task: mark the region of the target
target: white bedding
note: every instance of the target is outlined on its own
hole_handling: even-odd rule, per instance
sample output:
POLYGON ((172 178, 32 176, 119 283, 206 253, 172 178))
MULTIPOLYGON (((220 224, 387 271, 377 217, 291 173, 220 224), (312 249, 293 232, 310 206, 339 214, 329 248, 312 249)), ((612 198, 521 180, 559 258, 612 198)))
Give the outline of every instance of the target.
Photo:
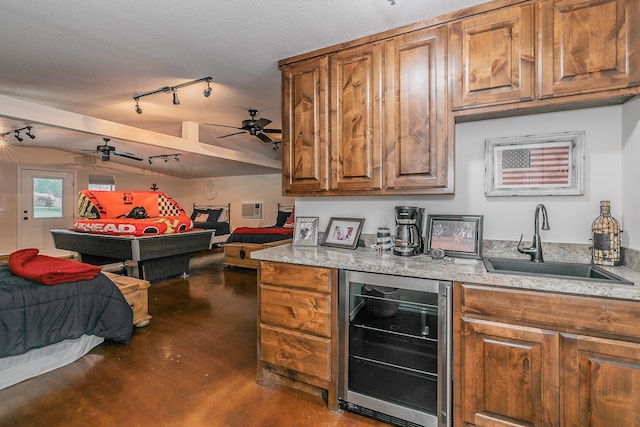
POLYGON ((92 349, 103 342, 104 338, 91 335, 84 335, 79 338, 65 341, 48 346, 31 350, 23 354, 0 358, 0 390, 39 375, 69 364, 77 360, 86 354, 92 349))

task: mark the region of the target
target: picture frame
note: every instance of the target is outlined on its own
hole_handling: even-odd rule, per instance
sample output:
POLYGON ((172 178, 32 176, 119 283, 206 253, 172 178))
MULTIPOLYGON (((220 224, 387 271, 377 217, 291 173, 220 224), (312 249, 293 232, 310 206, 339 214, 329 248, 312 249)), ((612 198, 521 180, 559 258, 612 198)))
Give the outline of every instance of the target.
POLYGON ((584 195, 584 131, 568 132, 489 139, 485 139, 485 196, 530 196, 553 195, 584 195))
POLYGON ((356 249, 365 219, 363 218, 344 218, 332 217, 324 233, 321 245, 341 248, 356 249))
POLYGON ((445 256, 464 258, 473 258, 478 259, 482 258, 483 220, 483 215, 441 215, 429 214, 427 217, 427 235, 425 249, 425 253, 429 254, 432 249, 438 248, 445 251, 445 256))
POLYGON ((318 246, 318 233, 319 217, 313 217, 301 216, 295 218, 294 233, 292 245, 297 246, 318 246))

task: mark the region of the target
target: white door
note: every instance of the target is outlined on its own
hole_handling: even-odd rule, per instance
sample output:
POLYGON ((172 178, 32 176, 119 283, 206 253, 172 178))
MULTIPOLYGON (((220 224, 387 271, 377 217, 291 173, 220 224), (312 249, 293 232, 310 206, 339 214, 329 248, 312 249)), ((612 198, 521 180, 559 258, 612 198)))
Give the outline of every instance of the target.
POLYGON ((19 168, 20 179, 18 192, 19 196, 18 210, 18 248, 38 248, 40 253, 54 256, 70 254, 69 251, 56 250, 49 230, 59 228, 70 228, 74 221, 76 201, 75 172, 65 172, 19 168))

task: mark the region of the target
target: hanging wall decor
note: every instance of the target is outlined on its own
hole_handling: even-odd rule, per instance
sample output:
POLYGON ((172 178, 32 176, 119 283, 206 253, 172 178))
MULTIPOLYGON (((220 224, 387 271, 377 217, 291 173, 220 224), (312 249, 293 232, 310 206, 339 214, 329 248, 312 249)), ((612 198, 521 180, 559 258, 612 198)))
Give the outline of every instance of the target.
POLYGON ((529 196, 552 195, 584 195, 584 131, 489 139, 485 140, 485 195, 490 196, 529 196))

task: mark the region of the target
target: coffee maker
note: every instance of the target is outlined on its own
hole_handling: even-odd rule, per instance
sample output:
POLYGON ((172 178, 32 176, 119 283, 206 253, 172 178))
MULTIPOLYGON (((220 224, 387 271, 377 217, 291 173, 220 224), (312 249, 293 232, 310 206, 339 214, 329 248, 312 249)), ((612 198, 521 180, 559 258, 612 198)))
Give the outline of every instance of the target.
POLYGON ((424 248, 422 234, 424 212, 424 208, 420 208, 408 206, 395 206, 395 212, 396 224, 395 243, 393 251, 394 255, 407 256, 412 256, 421 254, 424 248))

